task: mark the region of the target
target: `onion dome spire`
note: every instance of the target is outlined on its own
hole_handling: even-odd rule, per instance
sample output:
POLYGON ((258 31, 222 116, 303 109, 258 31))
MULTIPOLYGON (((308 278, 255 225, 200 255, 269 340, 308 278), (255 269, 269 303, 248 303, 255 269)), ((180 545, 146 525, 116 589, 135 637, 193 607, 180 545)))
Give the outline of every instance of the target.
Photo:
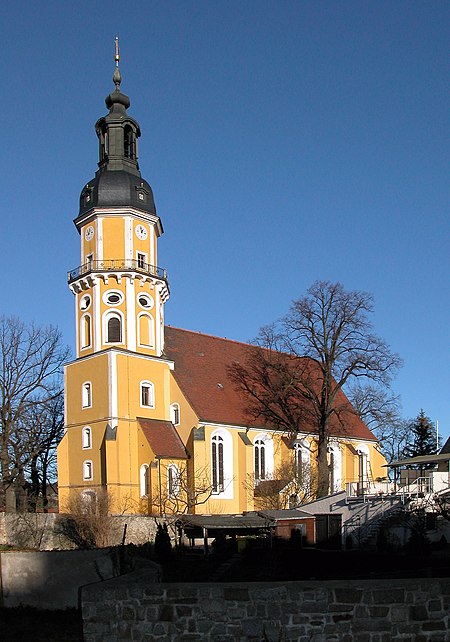
POLYGON ((106 107, 111 111, 124 111, 130 107, 130 101, 129 97, 122 93, 120 87, 122 79, 119 67, 120 54, 119 49, 119 39, 116 35, 115 42, 115 67, 113 77, 113 81, 115 85, 115 90, 105 98, 106 107), (118 109, 114 109, 116 105, 118 109))
POLYGON ((116 36, 115 41, 115 68, 113 76, 113 81, 116 85, 116 89, 120 91, 121 77, 119 66, 120 55, 119 46, 119 38, 120 37, 116 36))
POLYGON ((119 49, 119 38, 115 37, 115 66, 113 79, 116 89, 106 97, 105 102, 109 112, 98 120, 95 126, 96 133, 99 141, 99 154, 98 169, 94 178, 83 188, 80 198, 80 210, 78 220, 87 212, 96 207, 132 207, 156 215, 156 210, 151 187, 141 176, 138 160, 138 140, 141 135, 139 123, 127 113, 131 101, 121 90, 122 78, 119 67, 120 54, 119 49))

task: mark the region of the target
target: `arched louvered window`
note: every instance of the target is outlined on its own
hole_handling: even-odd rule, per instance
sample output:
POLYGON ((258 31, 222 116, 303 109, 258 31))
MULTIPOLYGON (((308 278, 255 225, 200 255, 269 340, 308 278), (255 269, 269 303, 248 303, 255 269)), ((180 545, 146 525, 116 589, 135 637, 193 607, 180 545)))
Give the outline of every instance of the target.
POLYGON ((120 316, 116 315, 109 315, 107 321, 107 343, 122 343, 122 321, 120 316))

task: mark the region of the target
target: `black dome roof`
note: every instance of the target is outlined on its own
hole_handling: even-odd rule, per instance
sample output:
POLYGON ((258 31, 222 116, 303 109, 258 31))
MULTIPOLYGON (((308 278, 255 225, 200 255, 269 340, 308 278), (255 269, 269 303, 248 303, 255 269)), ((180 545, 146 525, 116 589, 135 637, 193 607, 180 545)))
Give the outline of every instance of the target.
POLYGON ((116 49, 116 66, 113 78, 116 88, 105 100, 109 113, 98 120, 95 126, 96 133, 99 140, 99 156, 98 169, 93 179, 83 187, 80 197, 80 207, 78 216, 74 223, 78 226, 85 214, 95 208, 104 208, 127 207, 138 209, 146 213, 156 215, 156 211, 152 189, 146 180, 142 178, 139 167, 137 141, 141 134, 138 122, 129 116, 126 111, 130 104, 129 98, 120 91, 121 77, 118 67, 118 54, 116 49))
POLYGON ((120 170, 110 171, 106 170, 97 172, 96 176, 83 188, 80 197, 80 205, 79 216, 81 216, 94 207, 132 207, 156 215, 156 209, 152 190, 148 182, 140 176, 124 170, 120 170))

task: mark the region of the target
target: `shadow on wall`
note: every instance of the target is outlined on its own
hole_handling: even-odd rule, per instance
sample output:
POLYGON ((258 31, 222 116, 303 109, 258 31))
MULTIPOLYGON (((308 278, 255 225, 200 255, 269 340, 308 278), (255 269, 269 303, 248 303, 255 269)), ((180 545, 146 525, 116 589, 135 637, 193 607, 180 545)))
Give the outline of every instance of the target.
MULTIPOLYGON (((0 603, 6 607, 15 607, 20 605, 53 610, 79 606, 79 587, 116 577, 120 574, 119 551, 116 547, 98 550, 50 551, 34 552, 0 552, 0 565, 2 594, 0 603)), ((157 581, 159 567, 149 561, 149 575, 154 567, 154 574, 149 581, 157 581)))

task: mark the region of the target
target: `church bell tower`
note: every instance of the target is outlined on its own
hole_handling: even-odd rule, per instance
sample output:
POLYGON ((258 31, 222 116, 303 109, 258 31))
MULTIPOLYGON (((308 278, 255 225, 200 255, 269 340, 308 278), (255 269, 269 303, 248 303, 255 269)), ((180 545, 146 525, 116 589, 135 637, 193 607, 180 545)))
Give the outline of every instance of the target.
POLYGON ((69 286, 75 296, 77 337, 76 342, 77 358, 114 346, 148 355, 161 356, 164 346, 164 304, 169 295, 166 272, 157 266, 157 240, 163 231, 160 219, 157 215, 151 186, 141 176, 138 161, 138 140, 141 134, 139 124, 126 113, 131 101, 121 90, 118 44, 116 39, 116 65, 113 77, 115 89, 105 100, 109 113, 97 121, 95 128, 99 143, 99 160, 96 175, 81 189, 79 215, 74 221, 80 235, 80 266, 69 272, 68 278, 69 286))
POLYGON ((75 299, 76 359, 65 369, 65 435, 58 448, 58 465, 60 510, 64 508, 72 489, 92 489, 93 494, 100 488, 113 492, 118 501, 134 496, 139 483, 139 441, 138 418, 165 420, 169 417, 169 371, 173 365, 164 358, 164 305, 170 295, 166 271, 157 265, 157 242, 163 230, 155 205, 151 187, 141 174, 138 162, 138 143, 141 133, 139 125, 127 112, 131 100, 122 92, 118 42, 116 37, 115 68, 113 78, 115 88, 105 99, 108 113, 97 121, 95 128, 99 144, 98 170, 81 190, 79 212, 74 222, 80 236, 80 265, 68 273, 68 283, 75 299))

